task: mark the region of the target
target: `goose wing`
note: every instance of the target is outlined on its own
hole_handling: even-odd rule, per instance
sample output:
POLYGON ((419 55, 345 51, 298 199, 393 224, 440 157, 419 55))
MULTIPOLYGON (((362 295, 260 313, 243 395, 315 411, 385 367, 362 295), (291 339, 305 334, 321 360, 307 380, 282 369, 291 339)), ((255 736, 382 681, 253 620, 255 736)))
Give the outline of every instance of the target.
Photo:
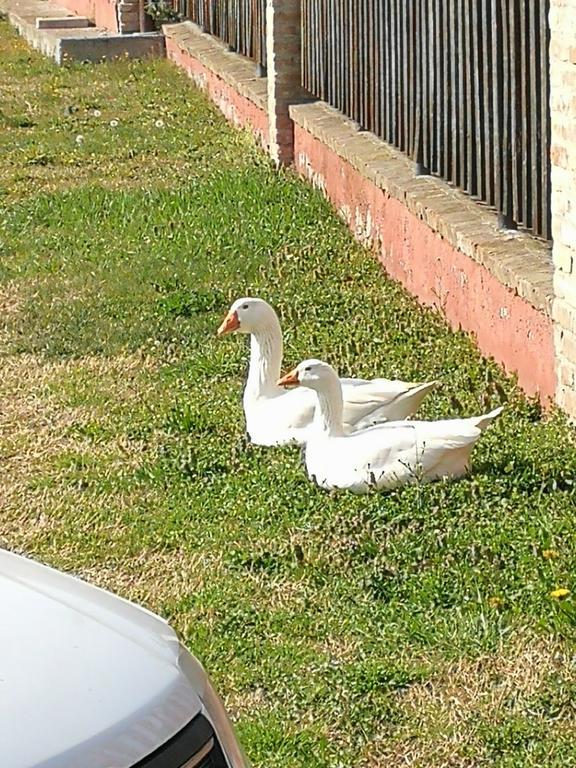
POLYGON ((343 424, 348 431, 365 428, 377 422, 389 420, 402 420, 412 415, 418 408, 426 396, 437 386, 437 382, 428 382, 421 384, 417 384, 396 380, 379 379, 367 380, 342 379, 343 406, 343 424))

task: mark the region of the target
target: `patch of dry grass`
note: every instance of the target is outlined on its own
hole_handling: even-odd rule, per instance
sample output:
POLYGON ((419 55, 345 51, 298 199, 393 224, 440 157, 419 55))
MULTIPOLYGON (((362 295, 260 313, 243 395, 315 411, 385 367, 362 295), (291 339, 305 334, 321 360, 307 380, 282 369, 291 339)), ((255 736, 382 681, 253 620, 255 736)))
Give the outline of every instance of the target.
MULTIPOLYGON (((102 439, 93 439, 84 428, 96 423, 102 431, 126 411, 139 406, 151 390, 150 374, 156 366, 151 358, 138 355, 126 355, 113 358, 92 357, 51 361, 29 354, 5 356, 1 359, 2 375, 0 382, 0 455, 2 459, 3 482, 0 491, 0 503, 2 511, 2 536, 19 549, 35 549, 34 543, 39 535, 43 539, 63 526, 69 526, 69 519, 60 513, 86 501, 81 488, 72 487, 63 491, 59 481, 68 474, 66 468, 58 466, 58 460, 65 456, 90 456, 113 474, 121 470, 128 471, 139 465, 148 446, 123 434, 109 435, 102 439), (37 486, 37 479, 49 476, 50 483, 37 486), (70 405, 72 390, 75 400, 84 404, 70 405)), ((122 507, 131 503, 125 498, 122 507)))
POLYGON ((495 764, 496 760, 486 747, 486 735, 507 721, 530 716, 532 729, 552 730, 558 739, 570 739, 576 725, 576 707, 567 700, 551 726, 549 712, 537 710, 536 700, 548 691, 551 680, 556 678, 571 690, 576 686, 576 657, 563 643, 544 639, 527 632, 518 632, 493 653, 447 662, 440 659, 428 660, 427 667, 437 670, 424 682, 411 685, 400 696, 402 722, 391 739, 389 733, 366 748, 364 765, 423 768, 427 766, 448 766, 459 768, 495 764))

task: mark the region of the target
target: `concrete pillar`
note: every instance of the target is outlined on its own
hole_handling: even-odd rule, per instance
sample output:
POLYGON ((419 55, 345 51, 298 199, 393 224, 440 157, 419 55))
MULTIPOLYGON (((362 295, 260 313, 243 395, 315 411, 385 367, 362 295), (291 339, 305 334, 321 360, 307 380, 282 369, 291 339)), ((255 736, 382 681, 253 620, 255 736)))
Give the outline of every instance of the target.
POLYGON ((267 58, 269 134, 270 154, 277 165, 293 163, 294 132, 293 123, 289 115, 289 106, 297 101, 301 92, 301 0, 267 0, 266 16, 267 30, 266 42, 267 58))
POLYGON ((551 0, 550 20, 551 38, 550 55, 551 105, 552 220, 554 279, 554 289, 553 318, 555 322, 555 340, 557 387, 556 397, 558 404, 576 419, 576 0, 551 0))

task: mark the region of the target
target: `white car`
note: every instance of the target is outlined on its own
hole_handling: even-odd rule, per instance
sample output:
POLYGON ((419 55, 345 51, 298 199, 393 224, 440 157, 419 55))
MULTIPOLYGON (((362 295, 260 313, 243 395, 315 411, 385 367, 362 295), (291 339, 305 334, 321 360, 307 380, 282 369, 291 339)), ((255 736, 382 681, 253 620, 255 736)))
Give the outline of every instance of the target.
POLYGON ((0 549, 0 768, 247 768, 247 762, 220 701, 200 663, 182 646, 174 632, 163 619, 104 590, 15 554, 0 549))

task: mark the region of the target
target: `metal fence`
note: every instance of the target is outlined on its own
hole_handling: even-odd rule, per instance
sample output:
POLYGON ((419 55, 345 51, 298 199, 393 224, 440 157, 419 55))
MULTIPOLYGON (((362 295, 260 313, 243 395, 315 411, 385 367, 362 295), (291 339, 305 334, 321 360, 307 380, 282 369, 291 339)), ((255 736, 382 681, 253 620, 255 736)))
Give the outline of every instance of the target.
POLYGON ((228 45, 230 49, 235 51, 254 60, 263 72, 266 66, 265 18, 266 10, 266 0, 177 0, 180 15, 195 22, 205 31, 219 38, 228 45))
POLYGON ((549 0, 302 0, 303 28, 303 87, 412 157, 420 171, 436 174, 497 209, 503 226, 520 225, 545 238, 550 238, 550 206, 548 21, 549 0))

